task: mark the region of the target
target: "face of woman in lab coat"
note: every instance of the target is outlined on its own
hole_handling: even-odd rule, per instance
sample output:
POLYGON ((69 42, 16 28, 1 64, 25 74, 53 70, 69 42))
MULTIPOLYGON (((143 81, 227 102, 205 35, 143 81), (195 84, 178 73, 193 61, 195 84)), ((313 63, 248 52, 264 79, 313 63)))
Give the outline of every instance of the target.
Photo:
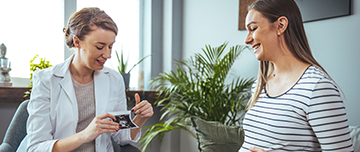
POLYGON ((104 65, 107 60, 111 58, 112 47, 115 41, 116 34, 112 31, 103 29, 98 27, 92 27, 95 29, 92 31, 84 37, 84 40, 78 40, 79 55, 80 59, 80 63, 81 67, 86 68, 89 70, 99 70, 103 69, 104 65))

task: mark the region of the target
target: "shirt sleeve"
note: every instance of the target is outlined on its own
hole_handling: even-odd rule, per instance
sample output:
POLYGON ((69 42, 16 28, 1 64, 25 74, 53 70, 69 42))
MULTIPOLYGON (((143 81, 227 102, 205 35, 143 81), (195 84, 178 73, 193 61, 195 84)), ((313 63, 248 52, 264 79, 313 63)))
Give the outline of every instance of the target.
POLYGON ((33 85, 31 93, 31 97, 27 108, 29 115, 27 122, 27 150, 31 152, 34 151, 47 151, 51 152, 54 144, 57 140, 53 139, 52 132, 53 132, 52 125, 50 119, 50 91, 48 87, 43 83, 39 77, 40 72, 35 72, 32 81, 33 81, 33 85))
POLYGON ((122 146, 128 144, 135 144, 139 141, 141 133, 141 131, 139 131, 139 132, 136 136, 134 140, 131 139, 131 134, 130 129, 125 129, 121 130, 121 128, 117 133, 113 133, 113 135, 112 133, 113 139, 117 139, 119 140, 114 140, 119 144, 122 146))
POLYGON ((323 78, 316 84, 311 96, 309 106, 307 110, 307 115, 308 121, 314 132, 321 146, 322 151, 330 152, 331 151, 353 151, 350 135, 348 122, 344 105, 338 89, 330 79, 323 78))

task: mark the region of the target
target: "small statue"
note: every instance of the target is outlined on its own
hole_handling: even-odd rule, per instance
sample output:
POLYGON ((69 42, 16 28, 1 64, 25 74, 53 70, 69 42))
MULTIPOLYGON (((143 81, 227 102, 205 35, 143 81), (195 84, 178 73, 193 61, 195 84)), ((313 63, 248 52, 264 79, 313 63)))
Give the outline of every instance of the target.
POLYGON ((1 52, 1 58, 7 58, 5 57, 6 53, 6 49, 7 50, 6 46, 2 43, 0 46, 1 52))
POLYGON ((0 79, 0 86, 12 86, 12 83, 10 83, 11 80, 9 75, 9 71, 11 71, 11 64, 7 58, 5 57, 7 49, 5 45, 2 43, 0 46, 1 53, 0 62, 0 72, 1 70, 0 79))

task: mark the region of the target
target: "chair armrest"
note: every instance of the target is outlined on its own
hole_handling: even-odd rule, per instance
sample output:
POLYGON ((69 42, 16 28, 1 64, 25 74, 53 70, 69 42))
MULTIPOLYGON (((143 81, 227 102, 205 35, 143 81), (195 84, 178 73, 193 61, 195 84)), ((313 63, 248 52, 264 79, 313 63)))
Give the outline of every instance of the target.
POLYGON ((112 137, 111 136, 112 145, 113 143, 114 152, 141 152, 138 148, 130 144, 129 144, 122 146, 118 144, 114 141, 112 137))
POLYGON ((14 148, 12 148, 10 144, 6 143, 2 143, 0 146, 0 152, 9 152, 14 150, 14 148))
POLYGON ((141 152, 138 148, 130 144, 126 144, 128 145, 120 146, 120 152, 141 152))

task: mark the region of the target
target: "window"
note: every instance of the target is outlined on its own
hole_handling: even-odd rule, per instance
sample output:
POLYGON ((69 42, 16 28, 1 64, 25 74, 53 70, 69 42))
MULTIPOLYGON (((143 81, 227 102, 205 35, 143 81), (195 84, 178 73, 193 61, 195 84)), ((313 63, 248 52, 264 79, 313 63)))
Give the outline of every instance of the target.
MULTIPOLYGON (((139 0, 101 0, 103 1, 95 0, 77 0, 77 11, 85 7, 97 7, 102 10, 103 10, 114 20, 117 25, 119 31, 114 44, 112 51, 112 57, 104 65, 117 71, 118 62, 116 57, 115 50, 120 54, 123 49, 125 59, 128 58, 128 70, 135 64, 139 61, 139 0)), ((138 80, 139 70, 137 65, 131 72, 130 85, 130 89, 138 89, 138 80)))
POLYGON ((37 53, 40 58, 45 58, 52 64, 58 64, 64 60, 64 38, 62 30, 63 28, 63 9, 62 0, 51 0, 19 1, 5 0, 0 2, 0 12, 1 16, 0 20, 0 44, 3 43, 7 46, 7 52, 6 57, 10 60, 12 69, 9 73, 11 77, 30 78, 30 61, 37 53))
MULTIPOLYGON (((64 0, 53 0, 15 1, 7 0, 5 1, 0 1, 0 14, 2 14, 0 20, 0 44, 3 43, 7 46, 7 52, 6 57, 10 60, 12 69, 9 74, 12 78, 16 77, 28 79, 30 75, 29 65, 30 60, 38 53, 39 58, 44 58, 52 64, 55 65, 64 61, 64 35, 63 31, 64 23, 69 19, 64 19, 64 0)), ((77 10, 87 7, 98 7, 106 12, 117 24, 119 30, 116 42, 113 47, 112 58, 104 65, 117 71, 118 62, 116 58, 115 49, 119 52, 124 51, 124 57, 129 59, 128 69, 132 67, 139 59, 139 0, 77 0, 77 10)), ((137 65, 131 72, 130 89, 138 89, 139 68, 137 65)))

